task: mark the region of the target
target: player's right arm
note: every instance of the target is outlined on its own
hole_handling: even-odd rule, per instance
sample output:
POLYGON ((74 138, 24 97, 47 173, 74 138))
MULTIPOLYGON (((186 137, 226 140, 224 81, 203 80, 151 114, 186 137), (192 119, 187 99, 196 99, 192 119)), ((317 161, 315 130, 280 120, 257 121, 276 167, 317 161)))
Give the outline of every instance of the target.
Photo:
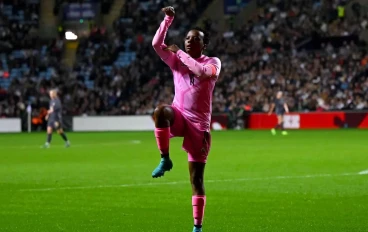
POLYGON ((167 46, 164 42, 168 29, 172 22, 174 18, 175 14, 174 8, 172 7, 166 7, 161 10, 166 13, 166 15, 164 19, 161 23, 159 29, 157 30, 152 42, 153 47, 156 52, 160 57, 170 68, 174 68, 175 58, 175 54, 170 51, 164 50, 167 46))

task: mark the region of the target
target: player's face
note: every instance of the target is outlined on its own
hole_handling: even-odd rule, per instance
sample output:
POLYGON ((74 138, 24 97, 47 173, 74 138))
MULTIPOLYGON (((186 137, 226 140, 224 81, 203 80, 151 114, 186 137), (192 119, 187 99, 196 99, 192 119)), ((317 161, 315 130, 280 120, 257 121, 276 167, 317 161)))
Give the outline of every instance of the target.
POLYGON ((50 91, 49 94, 50 98, 54 98, 55 96, 56 95, 54 91, 50 91))
POLYGON ((204 33, 200 31, 196 30, 192 30, 190 31, 189 31, 185 39, 185 49, 187 53, 193 57, 199 57, 202 53, 202 52, 205 47, 204 42, 203 44, 204 33))

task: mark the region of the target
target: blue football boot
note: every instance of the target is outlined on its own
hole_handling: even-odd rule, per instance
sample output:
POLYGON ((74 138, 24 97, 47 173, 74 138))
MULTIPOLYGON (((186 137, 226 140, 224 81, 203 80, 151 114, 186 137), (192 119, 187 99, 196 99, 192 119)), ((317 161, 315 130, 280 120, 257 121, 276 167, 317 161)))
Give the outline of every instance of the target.
POLYGON ((170 171, 173 167, 173 163, 169 157, 163 157, 160 162, 159 164, 152 173, 152 177, 155 178, 157 178, 163 176, 166 171, 170 171))

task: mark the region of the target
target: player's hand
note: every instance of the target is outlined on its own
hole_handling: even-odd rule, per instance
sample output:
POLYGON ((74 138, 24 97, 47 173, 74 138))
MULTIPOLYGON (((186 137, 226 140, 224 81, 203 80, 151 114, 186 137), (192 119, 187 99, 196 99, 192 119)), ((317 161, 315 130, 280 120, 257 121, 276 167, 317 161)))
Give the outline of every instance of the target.
POLYGON ((170 51, 174 53, 175 53, 179 50, 181 49, 176 45, 174 44, 175 45, 171 45, 165 48, 164 50, 166 51, 170 51))
POLYGON ((173 7, 169 6, 167 7, 165 7, 161 9, 167 16, 174 17, 175 15, 175 11, 173 7))

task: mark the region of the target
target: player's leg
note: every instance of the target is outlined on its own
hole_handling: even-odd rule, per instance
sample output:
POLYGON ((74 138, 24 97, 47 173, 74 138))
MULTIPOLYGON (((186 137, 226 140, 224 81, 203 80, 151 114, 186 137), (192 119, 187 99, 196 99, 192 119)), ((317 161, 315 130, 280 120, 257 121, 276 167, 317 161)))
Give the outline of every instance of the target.
POLYGON ((155 124, 155 131, 154 131, 158 148, 160 152, 161 156, 161 160, 159 164, 152 173, 152 177, 156 178, 163 176, 166 171, 170 171, 172 169, 173 165, 169 155, 170 126, 174 124, 175 114, 174 110, 171 106, 165 105, 161 105, 155 109, 153 117, 155 124))
POLYGON ((45 143, 43 147, 44 148, 49 148, 50 146, 50 144, 52 139, 53 127, 50 122, 49 124, 48 122, 47 129, 47 138, 45 143))
POLYGON ((184 139, 183 147, 188 153, 190 180, 192 188, 192 203, 193 211, 194 225, 193 232, 202 232, 202 223, 203 221, 206 202, 206 196, 204 184, 204 173, 208 155, 210 150, 211 142, 211 136, 209 132, 199 130, 189 123, 187 123, 186 132, 184 139))
POLYGON ((271 129, 271 133, 274 135, 276 135, 276 131, 280 128, 279 119, 279 115, 276 111, 277 119, 277 123, 274 128, 271 129))
POLYGON ((205 166, 206 164, 202 162, 189 162, 189 166, 190 178, 192 189, 192 203, 193 211, 194 225, 193 232, 201 232, 202 230, 202 226, 206 202, 206 198, 204 184, 204 174, 205 166))
POLYGON ((65 147, 70 147, 70 142, 67 137, 63 130, 63 129, 60 124, 59 124, 57 128, 58 128, 57 131, 58 134, 62 137, 65 142, 65 147))
POLYGON ((278 115, 278 120, 280 127, 282 135, 287 135, 287 133, 284 128, 284 116, 285 115, 282 114, 278 115))
POLYGON ((157 144, 163 158, 164 157, 169 156, 169 147, 170 131, 170 127, 173 123, 174 122, 175 114, 173 109, 171 106, 164 105, 157 107, 154 112, 155 132, 155 133, 157 144))

